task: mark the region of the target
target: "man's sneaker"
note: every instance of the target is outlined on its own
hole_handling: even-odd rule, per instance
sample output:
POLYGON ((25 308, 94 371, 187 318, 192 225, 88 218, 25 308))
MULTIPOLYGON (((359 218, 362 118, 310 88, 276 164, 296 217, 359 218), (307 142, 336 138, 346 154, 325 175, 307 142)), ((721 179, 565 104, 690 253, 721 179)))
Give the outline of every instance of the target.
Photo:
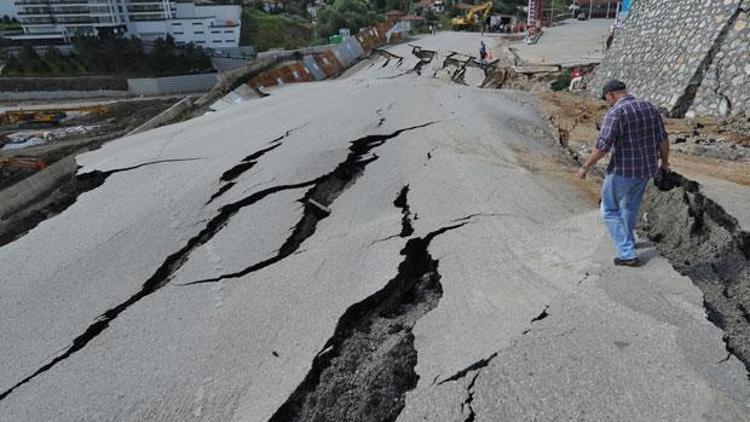
POLYGON ((635 258, 630 259, 626 260, 623 260, 619 258, 615 258, 614 261, 614 265, 617 266, 637 267, 640 265, 640 261, 637 257, 635 258))

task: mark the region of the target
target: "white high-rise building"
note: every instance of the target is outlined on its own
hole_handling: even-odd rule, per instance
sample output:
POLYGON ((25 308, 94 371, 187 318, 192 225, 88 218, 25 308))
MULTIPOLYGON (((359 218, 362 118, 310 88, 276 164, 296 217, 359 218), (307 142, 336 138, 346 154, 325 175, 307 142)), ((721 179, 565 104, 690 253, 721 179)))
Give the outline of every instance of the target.
POLYGON ((193 1, 157 0, 14 0, 18 13, 18 18, 24 28, 24 34, 10 37, 15 40, 35 42, 37 44, 61 44, 68 43, 72 37, 83 35, 96 35, 106 31, 138 36, 147 42, 171 34, 179 45, 192 42, 198 45, 217 49, 238 47, 239 41, 241 7, 237 5, 225 5, 197 4, 193 1))

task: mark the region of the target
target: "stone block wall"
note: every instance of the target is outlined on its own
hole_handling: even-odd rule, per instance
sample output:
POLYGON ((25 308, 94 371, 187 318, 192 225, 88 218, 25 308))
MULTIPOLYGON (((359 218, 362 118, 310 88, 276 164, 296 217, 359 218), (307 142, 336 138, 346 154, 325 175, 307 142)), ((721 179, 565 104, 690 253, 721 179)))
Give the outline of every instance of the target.
POLYGON ((695 99, 687 115, 716 115, 725 116, 733 114, 743 114, 750 119, 750 1, 745 0, 743 8, 745 12, 739 14, 736 21, 730 26, 726 37, 721 44, 713 61, 708 68, 695 99))
POLYGON ((651 100, 673 117, 683 117, 687 114, 725 115, 746 112, 750 107, 746 82, 750 82, 745 68, 748 64, 749 44, 747 22, 750 11, 750 0, 636 0, 623 29, 619 30, 612 45, 590 85, 597 95, 606 79, 619 79, 626 83, 634 95, 651 100))
POLYGON ((127 80, 128 90, 132 95, 137 95, 150 96, 189 93, 205 92, 210 90, 217 82, 217 73, 204 73, 200 74, 182 75, 153 78, 133 78, 127 80))

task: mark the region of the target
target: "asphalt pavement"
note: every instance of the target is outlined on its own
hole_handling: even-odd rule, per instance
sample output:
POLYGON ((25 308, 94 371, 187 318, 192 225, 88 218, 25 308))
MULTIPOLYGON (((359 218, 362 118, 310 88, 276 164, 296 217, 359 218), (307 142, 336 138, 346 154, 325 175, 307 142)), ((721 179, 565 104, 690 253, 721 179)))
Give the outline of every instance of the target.
POLYGON ((79 196, 73 205, 0 250, 0 421, 200 421, 327 420, 321 415, 340 414, 338 420, 379 420, 384 411, 401 421, 596 420, 750 420, 750 380, 743 364, 725 351, 721 330, 706 320, 701 291, 678 273, 647 242, 641 243, 642 269, 612 267, 613 251, 593 203, 569 181, 553 134, 528 93, 463 86, 440 77, 442 60, 453 52, 477 55, 479 34, 445 33, 420 39, 419 46, 438 52, 421 76, 408 71, 419 63, 407 44, 389 49, 403 60, 381 58, 340 80, 284 86, 266 97, 177 124, 126 137, 78 157, 79 175, 96 174, 104 184, 79 196), (336 389, 335 380, 350 381, 357 396, 336 389))

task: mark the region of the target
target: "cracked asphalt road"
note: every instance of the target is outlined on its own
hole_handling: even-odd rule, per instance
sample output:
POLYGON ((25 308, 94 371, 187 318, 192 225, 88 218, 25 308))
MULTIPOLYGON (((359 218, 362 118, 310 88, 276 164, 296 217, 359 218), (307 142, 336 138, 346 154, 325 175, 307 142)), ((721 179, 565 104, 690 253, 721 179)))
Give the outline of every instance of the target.
MULTIPOLYGON (((474 54, 479 35, 446 33, 420 40, 420 45, 440 55, 417 74, 402 74, 419 62, 406 44, 390 49, 405 62, 381 58, 341 80, 288 86, 263 99, 117 141, 77 158, 81 174, 98 171, 109 175, 99 187, 80 195, 73 205, 0 250, 0 421, 212 420, 269 421, 305 383, 318 356, 328 356, 352 313, 362 315, 374 298, 389 299, 389 281, 398 280, 409 255, 430 264, 413 274, 433 279, 431 260, 439 261, 439 302, 411 292, 398 300, 407 310, 430 303, 429 313, 392 308, 357 323, 363 333, 394 315, 416 315, 399 324, 414 338, 377 351, 365 341, 354 345, 374 352, 348 370, 377 375, 379 367, 401 376, 405 362, 419 378, 409 378, 398 421, 593 420, 750 420, 750 382, 743 364, 726 353, 721 331, 706 320, 700 290, 679 274, 647 244, 642 250, 648 265, 634 270, 610 266, 612 251, 594 205, 562 176, 550 178, 559 153, 554 136, 525 93, 479 89, 434 77, 432 66, 454 51, 474 54), (235 278, 221 278, 277 256, 311 210, 299 200, 343 163, 356 174, 318 201, 327 211, 283 259, 235 278), (100 316, 124 303, 129 304, 73 354, 66 353, 100 316), (407 245, 448 226, 416 255, 402 254, 407 245), (129 302, 166 262, 168 269, 155 289, 129 302), (352 140, 388 138, 373 149, 352 150, 352 140), (189 157, 201 159, 144 165, 189 157), (216 282, 185 285, 198 279, 216 282)), ((379 390, 359 385, 368 403, 377 408, 379 390)))

